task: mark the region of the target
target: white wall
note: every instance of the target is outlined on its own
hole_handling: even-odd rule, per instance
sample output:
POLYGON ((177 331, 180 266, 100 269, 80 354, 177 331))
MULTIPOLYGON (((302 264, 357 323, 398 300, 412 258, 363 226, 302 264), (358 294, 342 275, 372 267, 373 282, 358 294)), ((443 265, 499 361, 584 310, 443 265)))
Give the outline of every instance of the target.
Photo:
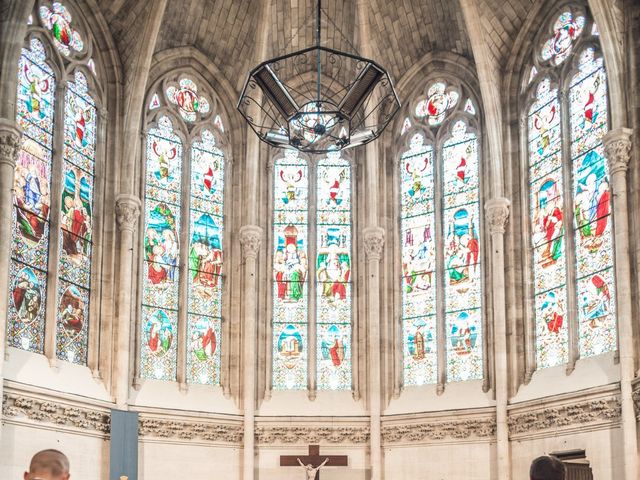
POLYGON ((236 447, 214 446, 195 443, 146 440, 142 439, 139 445, 139 475, 138 480, 182 480, 191 479, 214 480, 240 480, 240 469, 241 449, 236 447))
POLYGON ((15 480, 22 479, 23 472, 27 470, 32 455, 41 450, 52 448, 59 450, 66 454, 70 461, 72 478, 78 480, 108 480, 109 460, 109 441, 98 436, 84 434, 80 432, 65 432, 46 427, 42 423, 31 426, 4 423, 2 430, 2 437, 0 441, 0 480, 15 480))

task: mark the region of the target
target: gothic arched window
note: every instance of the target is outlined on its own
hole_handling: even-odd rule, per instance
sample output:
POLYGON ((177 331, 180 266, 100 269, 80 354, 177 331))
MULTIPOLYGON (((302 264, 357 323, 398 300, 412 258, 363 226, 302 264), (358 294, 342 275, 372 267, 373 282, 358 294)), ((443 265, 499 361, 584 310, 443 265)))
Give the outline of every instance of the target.
POLYGON ((352 299, 351 268, 352 236, 351 163, 336 152, 314 160, 315 164, 311 165, 295 151, 286 150, 274 161, 273 212, 273 303, 272 318, 273 344, 272 385, 274 389, 305 389, 310 385, 317 385, 317 389, 350 389, 352 385, 352 299), (309 371, 310 359, 314 359, 315 371, 309 371))
POLYGON ((483 353, 482 287, 480 229, 479 142, 474 104, 461 85, 441 80, 428 83, 425 94, 410 105, 411 113, 404 121, 401 133, 403 148, 399 157, 399 168, 401 207, 402 308, 401 312, 403 339, 403 379, 406 386, 476 379, 482 379, 484 370, 483 353))
POLYGON ((139 340, 140 361, 139 374, 142 378, 216 385, 220 383, 223 264, 225 156, 222 148, 225 142, 223 124, 220 116, 212 117, 213 98, 201 93, 192 75, 180 74, 163 80, 152 93, 148 105, 148 128, 146 138, 142 286, 142 310, 139 340), (181 271, 180 264, 188 267, 181 271), (180 357, 187 359, 182 365, 180 357))
POLYGON ((535 324, 535 360, 538 368, 552 367, 616 349, 615 285, 613 268, 612 227, 608 170, 604 155, 602 138, 608 129, 608 105, 606 73, 599 45, 598 30, 583 7, 566 7, 556 13, 540 34, 539 47, 534 54, 533 64, 527 72, 525 86, 526 104, 525 117, 527 145, 530 221, 531 274, 533 281, 530 314, 535 324))
POLYGON ((90 325, 90 312, 92 265, 91 259, 94 240, 94 180, 99 127, 98 91, 95 63, 91 56, 93 45, 91 38, 80 33, 70 10, 60 2, 43 2, 29 18, 28 43, 22 50, 19 62, 17 102, 17 122, 24 131, 16 165, 14 185, 14 226, 11 267, 8 344, 14 347, 50 356, 81 365, 88 364, 90 325))

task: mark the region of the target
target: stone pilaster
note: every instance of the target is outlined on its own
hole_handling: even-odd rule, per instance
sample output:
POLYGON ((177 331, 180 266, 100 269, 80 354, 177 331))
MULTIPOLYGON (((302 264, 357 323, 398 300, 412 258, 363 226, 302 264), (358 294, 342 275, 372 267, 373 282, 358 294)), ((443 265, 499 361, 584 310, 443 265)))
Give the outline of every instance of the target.
POLYGON ((613 197, 613 218, 615 230, 615 252, 616 264, 615 269, 619 348, 623 445, 624 480, 638 480, 638 455, 637 428, 632 395, 632 382, 635 376, 631 297, 631 278, 629 250, 629 220, 627 190, 627 170, 631 155, 632 145, 631 138, 633 131, 624 127, 608 132, 604 139, 605 156, 607 160, 611 177, 611 186, 613 197))
POLYGON ((485 215, 491 238, 491 251, 490 255, 493 304, 493 326, 494 336, 493 341, 494 369, 493 376, 495 388, 496 404, 496 438, 497 460, 497 479, 506 480, 511 479, 511 470, 507 407, 508 401, 508 371, 506 321, 504 238, 506 224, 508 220, 510 203, 508 199, 499 197, 488 200, 485 205, 485 215))
POLYGON ((382 405, 381 376, 381 351, 380 322, 380 261, 382 257, 384 246, 384 230, 379 227, 370 227, 363 229, 364 245, 367 261, 367 283, 366 287, 367 297, 368 335, 369 341, 368 364, 370 427, 370 440, 371 480, 382 480, 383 474, 381 425, 382 405))
POLYGON ((243 442, 243 480, 253 480, 255 476, 255 412, 256 408, 257 328, 257 259, 261 244, 263 232, 260 227, 253 225, 246 225, 240 228, 239 236, 242 253, 242 267, 243 271, 242 282, 243 327, 242 331, 243 347, 243 422, 244 427, 243 442))
MULTIPOLYGON (((0 119, 0 400, 3 394, 3 367, 5 358, 7 323, 9 279, 10 251, 12 236, 12 212, 13 204, 12 193, 16 161, 20 146, 21 132, 14 122, 4 119, 0 119)), ((2 428, 0 424, 0 438, 2 434, 2 428)))
POLYGON ((132 317, 133 283, 133 257, 136 229, 141 209, 141 203, 137 196, 122 194, 116 197, 116 220, 119 232, 118 283, 116 287, 117 292, 117 330, 115 346, 115 371, 113 375, 113 387, 112 391, 118 408, 123 409, 127 408, 131 375, 131 333, 132 327, 135 323, 132 317))

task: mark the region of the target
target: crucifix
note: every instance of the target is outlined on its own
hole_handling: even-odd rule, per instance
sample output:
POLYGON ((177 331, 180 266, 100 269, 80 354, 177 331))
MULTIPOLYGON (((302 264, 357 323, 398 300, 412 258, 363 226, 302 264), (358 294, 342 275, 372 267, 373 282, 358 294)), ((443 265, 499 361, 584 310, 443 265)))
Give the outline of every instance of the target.
POLYGON ((304 467, 307 475, 307 480, 320 480, 319 469, 324 466, 348 466, 348 457, 344 455, 320 455, 320 449, 319 445, 308 445, 308 455, 297 456, 295 455, 286 455, 280 456, 280 466, 289 466, 304 467))

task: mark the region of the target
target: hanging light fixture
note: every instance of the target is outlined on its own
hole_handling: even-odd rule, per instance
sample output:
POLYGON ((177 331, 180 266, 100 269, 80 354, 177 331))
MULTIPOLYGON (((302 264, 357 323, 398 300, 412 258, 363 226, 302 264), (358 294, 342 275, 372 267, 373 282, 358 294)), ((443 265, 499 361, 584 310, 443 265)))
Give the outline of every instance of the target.
MULTIPOLYGON (((400 102, 388 73, 374 61, 352 54, 326 47, 321 45, 321 2, 318 0, 314 46, 265 61, 251 70, 243 88, 237 108, 261 140, 273 146, 291 148, 310 153, 324 153, 362 145, 378 138, 400 108, 400 102)), ((335 27, 337 31, 348 44, 348 39, 335 27)))

